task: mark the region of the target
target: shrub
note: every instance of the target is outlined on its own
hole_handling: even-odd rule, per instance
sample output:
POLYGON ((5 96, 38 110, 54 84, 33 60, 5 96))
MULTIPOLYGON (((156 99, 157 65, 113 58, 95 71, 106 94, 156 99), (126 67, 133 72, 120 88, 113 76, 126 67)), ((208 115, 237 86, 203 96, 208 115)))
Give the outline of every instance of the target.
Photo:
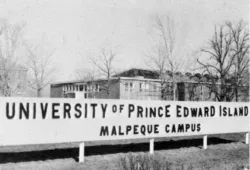
MULTIPOLYGON (((156 155, 151 155, 146 153, 142 154, 129 153, 124 156, 120 156, 118 160, 118 164, 119 170, 193 170, 197 169, 202 170, 209 170, 213 169, 213 163, 209 162, 199 162, 199 164, 194 164, 196 165, 190 164, 183 164, 183 162, 179 161, 173 163, 168 160, 162 156, 155 154, 156 155)), ((234 165, 224 168, 226 169, 245 170, 249 170, 249 164, 248 166, 244 166, 240 165, 236 164, 238 165, 234 165)))
POLYGON ((157 155, 143 154, 131 154, 131 153, 125 156, 121 157, 120 157, 118 162, 120 170, 171 170, 171 163, 165 160, 161 157, 157 155))

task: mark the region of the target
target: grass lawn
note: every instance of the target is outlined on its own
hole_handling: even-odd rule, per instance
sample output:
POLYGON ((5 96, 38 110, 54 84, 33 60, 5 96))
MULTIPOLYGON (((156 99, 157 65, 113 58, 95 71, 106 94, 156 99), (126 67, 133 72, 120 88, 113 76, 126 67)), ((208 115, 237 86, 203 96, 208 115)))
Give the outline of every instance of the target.
MULTIPOLYGON (((45 145, 8 146, 0 147, 0 169, 84 169, 93 170, 97 169, 104 170, 118 170, 121 158, 130 155, 144 155, 148 154, 149 148, 149 139, 140 139, 136 140, 108 141, 86 142, 85 155, 86 155, 84 163, 78 163, 78 147, 79 143, 69 143, 45 145)), ((242 169, 249 166, 249 145, 244 144, 244 134, 225 134, 221 135, 213 135, 208 137, 208 150, 202 150, 202 136, 189 137, 167 138, 159 138, 155 139, 155 157, 163 160, 172 164, 172 169, 187 169, 191 167, 195 169, 242 169)))

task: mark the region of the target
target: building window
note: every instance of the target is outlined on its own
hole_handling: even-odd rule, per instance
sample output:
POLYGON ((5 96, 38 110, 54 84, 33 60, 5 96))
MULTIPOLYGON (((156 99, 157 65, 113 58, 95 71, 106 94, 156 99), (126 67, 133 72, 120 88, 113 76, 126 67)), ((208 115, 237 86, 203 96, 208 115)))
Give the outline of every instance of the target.
POLYGON ((144 90, 147 91, 149 90, 149 85, 150 84, 146 83, 144 85, 144 90))
POLYGON ((133 83, 130 83, 130 91, 133 91, 133 83))
POLYGON ((79 85, 79 91, 83 91, 83 85, 79 85))
POLYGON ((125 91, 128 91, 129 88, 128 83, 125 83, 125 91))
POLYGON ((149 89, 149 84, 145 82, 144 83, 140 83, 139 86, 139 90, 140 92, 144 91, 148 91, 149 89))
POLYGON ((157 90, 157 85, 155 83, 153 86, 153 91, 156 92, 157 90))
POLYGON ((126 84, 125 82, 125 91, 133 91, 134 85, 135 84, 131 82, 127 82, 126 84))
POLYGON ((143 83, 140 83, 139 86, 139 91, 142 92, 143 90, 143 83))
POLYGON ((95 84, 95 88, 96 92, 99 92, 99 84, 95 84))

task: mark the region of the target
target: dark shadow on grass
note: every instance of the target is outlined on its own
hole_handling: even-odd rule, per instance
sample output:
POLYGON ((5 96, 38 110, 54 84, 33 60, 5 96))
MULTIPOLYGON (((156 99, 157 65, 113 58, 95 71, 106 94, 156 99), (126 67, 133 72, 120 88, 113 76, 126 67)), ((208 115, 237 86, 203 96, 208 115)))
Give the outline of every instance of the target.
POLYGON ((14 152, 0 153, 0 163, 13 163, 22 162, 37 161, 41 161, 59 159, 68 158, 72 158, 76 159, 77 156, 79 151, 78 148, 71 148, 69 149, 58 149, 50 150, 38 151, 20 152, 14 152))
MULTIPOLYGON (((19 152, 10 152, 0 153, 0 163, 11 163, 20 162, 39 161, 52 160, 57 159, 72 158, 78 161, 79 148, 71 148, 69 149, 59 149, 39 151, 19 152)), ((113 154, 117 153, 138 152, 149 152, 149 143, 132 143, 130 144, 107 145, 91 146, 87 146, 85 149, 85 156, 98 155, 113 154)), ((177 140, 163 141, 155 142, 155 150, 161 150, 176 149, 186 147, 202 147, 202 139, 186 139, 184 140, 177 140)), ((226 143, 230 143, 235 141, 212 137, 208 139, 208 145, 212 145, 226 143)))

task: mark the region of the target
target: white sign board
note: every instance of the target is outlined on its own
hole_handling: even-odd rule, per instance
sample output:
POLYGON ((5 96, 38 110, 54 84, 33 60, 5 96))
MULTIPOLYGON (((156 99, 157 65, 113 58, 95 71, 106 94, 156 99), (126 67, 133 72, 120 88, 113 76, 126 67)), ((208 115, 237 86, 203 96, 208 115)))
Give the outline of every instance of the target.
POLYGON ((117 100, 85 100, 68 99, 32 98, 0 98, 0 145, 42 144, 52 143, 73 142, 105 140, 113 140, 143 138, 168 137, 226 133, 245 132, 249 132, 249 108, 248 103, 204 102, 184 102, 162 101, 117 100))

